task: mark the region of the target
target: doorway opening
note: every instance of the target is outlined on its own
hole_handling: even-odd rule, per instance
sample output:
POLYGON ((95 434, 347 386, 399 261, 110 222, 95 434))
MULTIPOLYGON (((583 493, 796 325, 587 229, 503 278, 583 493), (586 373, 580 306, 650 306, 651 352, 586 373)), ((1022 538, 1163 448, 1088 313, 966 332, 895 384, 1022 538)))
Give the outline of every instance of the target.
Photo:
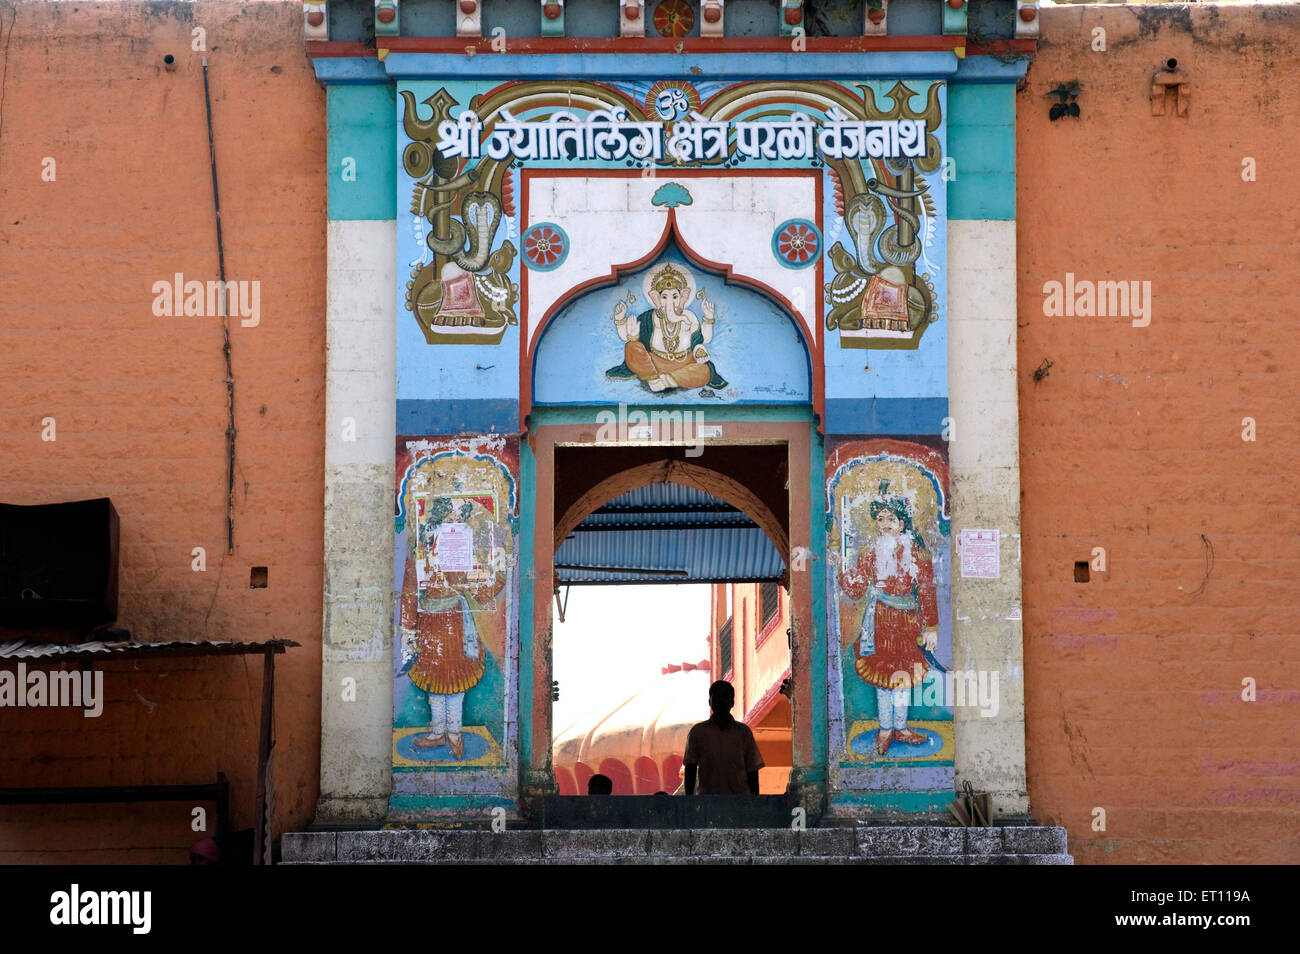
POLYGON ((586 796, 593 776, 605 776, 614 795, 671 795, 682 793, 682 756, 689 727, 708 718, 708 685, 717 678, 732 682, 737 699, 731 715, 753 729, 765 766, 760 772, 760 795, 784 795, 794 761, 790 678, 794 628, 787 565, 790 508, 788 444, 773 442, 709 446, 705 453, 689 458, 682 447, 560 445, 554 448, 554 540, 551 615, 552 678, 558 689, 549 755, 558 791, 563 796, 586 796))

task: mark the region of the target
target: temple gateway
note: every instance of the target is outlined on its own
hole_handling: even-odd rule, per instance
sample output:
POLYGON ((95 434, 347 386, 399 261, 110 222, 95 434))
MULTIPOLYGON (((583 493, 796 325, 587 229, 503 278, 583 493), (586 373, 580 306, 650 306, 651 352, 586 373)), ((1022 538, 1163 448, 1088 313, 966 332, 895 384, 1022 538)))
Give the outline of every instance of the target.
MULTIPOLYGON (((564 585, 636 581, 779 582, 789 639, 784 698, 790 724, 786 801, 815 819, 944 817, 959 779, 990 795, 1000 816, 1026 818, 1018 519, 1013 96, 1037 41, 1033 3, 993 41, 972 42, 965 4, 912 0, 857 8, 855 29, 815 37, 798 0, 773 11, 754 3, 691 4, 609 5, 617 37, 579 37, 565 5, 469 3, 439 30, 418 3, 378 2, 372 41, 333 4, 306 4, 307 49, 328 97, 329 266, 325 620, 319 825, 481 823, 494 814, 535 822, 546 799, 576 784, 553 763, 553 597, 564 585), (602 553, 580 551, 586 519, 664 485, 692 494, 690 506, 735 514, 754 533, 752 567, 705 559, 670 577, 624 534, 607 535, 602 553), (336 703, 341 680, 357 680, 356 702, 336 703)), ((710 675, 730 674, 715 644, 710 675)))

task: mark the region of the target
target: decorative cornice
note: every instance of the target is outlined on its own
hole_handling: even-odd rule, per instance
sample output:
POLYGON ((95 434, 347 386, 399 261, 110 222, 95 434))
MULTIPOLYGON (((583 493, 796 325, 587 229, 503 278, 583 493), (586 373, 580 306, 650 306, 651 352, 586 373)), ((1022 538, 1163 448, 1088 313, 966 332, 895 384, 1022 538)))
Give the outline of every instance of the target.
MULTIPOLYGON (((364 43, 308 42, 307 53, 312 58, 318 81, 325 85, 386 84, 394 80, 455 75, 466 77, 513 79, 542 77, 602 78, 673 78, 760 79, 770 76, 840 79, 849 74, 866 80, 875 77, 900 78, 917 77, 947 79, 953 83, 1015 83, 1024 76, 1037 43, 1031 40, 1007 40, 967 49, 968 56, 959 59, 953 52, 878 52, 865 70, 861 58, 848 53, 815 51, 798 54, 728 52, 689 56, 639 55, 623 51, 620 56, 584 55, 537 57, 536 50, 468 57, 460 48, 461 57, 451 62, 445 54, 414 53, 385 49, 382 62, 376 49, 364 43)), ((407 42, 404 38, 394 38, 387 46, 407 42)))

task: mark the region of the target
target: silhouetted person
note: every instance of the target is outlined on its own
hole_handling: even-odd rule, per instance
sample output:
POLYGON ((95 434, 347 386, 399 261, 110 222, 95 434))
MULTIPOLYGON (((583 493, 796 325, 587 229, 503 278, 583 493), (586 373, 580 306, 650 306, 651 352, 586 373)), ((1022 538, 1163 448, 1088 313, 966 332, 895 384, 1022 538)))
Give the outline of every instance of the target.
POLYGON ((590 777, 587 787, 587 795, 612 795, 613 791, 613 782, 608 776, 601 774, 595 774, 590 777))
POLYGON ((700 794, 759 794, 759 769, 764 765, 751 729, 731 716, 735 695, 730 683, 719 679, 709 687, 709 703, 712 714, 709 720, 697 724, 690 730, 683 759, 685 772, 685 791, 687 795, 694 795, 698 776, 700 794))

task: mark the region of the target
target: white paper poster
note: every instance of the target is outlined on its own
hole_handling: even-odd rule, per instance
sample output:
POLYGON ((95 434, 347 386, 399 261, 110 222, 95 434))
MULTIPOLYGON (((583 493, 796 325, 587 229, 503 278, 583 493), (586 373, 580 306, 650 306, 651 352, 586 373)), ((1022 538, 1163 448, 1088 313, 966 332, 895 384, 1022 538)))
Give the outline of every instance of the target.
POLYGON ((960 536, 961 578, 998 579, 1000 574, 999 549, 1000 551, 999 529, 962 529, 960 536))
POLYGON ((473 540, 471 526, 461 523, 442 525, 437 532, 435 547, 435 566, 443 572, 469 572, 473 567, 473 540))

